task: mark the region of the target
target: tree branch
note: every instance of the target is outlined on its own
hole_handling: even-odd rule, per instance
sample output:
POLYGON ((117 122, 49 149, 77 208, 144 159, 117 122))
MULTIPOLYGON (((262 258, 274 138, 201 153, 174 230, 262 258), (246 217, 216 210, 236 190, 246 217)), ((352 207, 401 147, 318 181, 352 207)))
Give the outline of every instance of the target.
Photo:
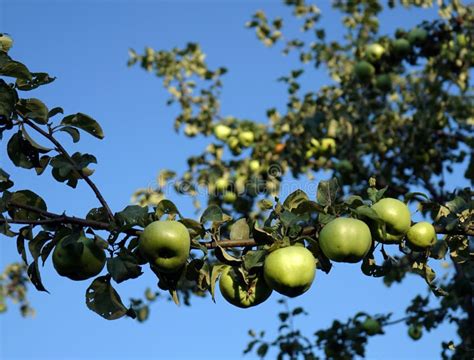
POLYGON ((114 220, 113 212, 111 210, 109 206, 97 187, 93 181, 86 175, 80 170, 75 162, 71 157, 65 148, 56 140, 52 134, 46 132, 38 126, 24 116, 20 115, 22 116, 23 122, 45 137, 55 145, 57 149, 56 150, 64 156, 73 166, 74 170, 78 176, 84 180, 89 186, 92 190, 101 204, 106 210, 110 220, 114 220))
MULTIPOLYGON (((114 223, 101 222, 92 220, 53 213, 31 206, 10 201, 7 205, 34 212, 46 218, 41 220, 26 220, 0 219, 0 224, 6 223, 17 224, 23 224, 36 225, 60 223, 73 224, 90 227, 97 230, 114 231, 114 223)), ((199 243, 209 249, 213 249, 219 246, 223 248, 245 247, 250 246, 257 246, 258 242, 251 238, 248 239, 236 240, 223 239, 219 241, 203 241, 199 243)), ((449 231, 439 226, 435 226, 435 230, 437 234, 474 236, 474 227, 471 227, 465 231, 459 230, 449 231)), ((303 228, 300 236, 308 236, 313 234, 316 232, 316 228, 312 226, 310 226, 303 228)), ((122 231, 122 232, 128 235, 139 236, 142 230, 132 228, 122 231)))

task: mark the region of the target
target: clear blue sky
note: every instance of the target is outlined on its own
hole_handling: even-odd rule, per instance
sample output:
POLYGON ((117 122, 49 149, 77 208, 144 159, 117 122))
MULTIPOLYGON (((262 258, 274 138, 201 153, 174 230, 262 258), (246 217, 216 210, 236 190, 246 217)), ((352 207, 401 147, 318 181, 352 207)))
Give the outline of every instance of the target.
MULTIPOLYGON (((153 183, 160 168, 168 168, 183 171, 187 157, 206 148, 206 139, 189 139, 172 132, 172 120, 176 110, 165 107, 166 96, 157 78, 137 68, 127 69, 126 64, 128 47, 141 51, 146 46, 167 49, 193 41, 201 43, 211 66, 226 66, 230 71, 224 78, 223 113, 258 120, 264 119, 265 110, 273 106, 284 107, 285 88, 275 80, 296 65, 293 58, 280 56, 277 50, 266 48, 257 41, 253 32, 245 29, 244 24, 257 9, 263 8, 270 14, 288 15, 288 10, 277 1, 83 1, 0 0, 0 32, 10 33, 16 41, 10 55, 26 64, 33 71, 46 71, 58 78, 55 82, 32 93, 52 107, 61 105, 67 113, 84 112, 96 118, 103 126, 107 138, 101 142, 85 135, 77 148, 71 144, 68 148, 92 152, 100 160, 94 178, 114 210, 118 211, 129 203, 133 190, 153 183)), ((247 329, 265 329, 273 335, 278 325, 276 314, 280 310, 276 294, 261 306, 246 310, 236 309, 218 297, 216 305, 209 299, 192 299, 193 307, 179 307, 162 300, 153 305, 150 320, 143 324, 127 319, 107 322, 87 309, 84 302, 84 294, 89 282, 73 282, 57 276, 48 260, 43 271, 43 280, 51 295, 30 290, 29 297, 38 314, 34 319, 22 319, 15 307, 0 317, 0 359, 240 359, 248 338, 247 329)), ((411 276, 401 285, 388 289, 378 280, 365 277, 356 265, 337 264, 329 276, 319 272, 309 293, 290 301, 291 306, 303 305, 311 315, 296 322, 308 335, 330 324, 334 318, 345 319, 358 311, 378 312, 393 311, 398 319, 414 294, 427 292, 422 279, 411 276)), ((51 180, 47 174, 37 178, 31 171, 14 168, 6 157, 4 140, 1 144, 0 166, 9 172, 16 182, 16 189, 31 188, 46 199, 51 211, 60 212, 67 210, 70 215, 84 216, 88 209, 97 206, 96 199, 82 183, 76 191, 51 180)), ((403 324, 389 328, 386 336, 371 339, 367 354, 369 359, 392 358, 439 358, 440 341, 455 337, 452 327, 445 325, 415 343, 409 340, 403 324)), ((433 18, 434 11, 417 11, 384 14, 381 23, 385 31, 392 32, 398 26, 411 27, 425 17, 433 18)), ((124 300, 141 295, 146 287, 155 285, 155 278, 147 271, 140 279, 116 287, 124 300)), ((0 267, 18 259, 13 240, 2 237, 0 243, 0 267)), ((338 37, 340 16, 326 12, 330 1, 321 1, 329 35, 338 37)), ((189 199, 172 197, 186 216, 193 217, 193 211, 189 199)), ((305 87, 318 85, 328 80, 325 74, 315 72, 306 80, 305 87)))

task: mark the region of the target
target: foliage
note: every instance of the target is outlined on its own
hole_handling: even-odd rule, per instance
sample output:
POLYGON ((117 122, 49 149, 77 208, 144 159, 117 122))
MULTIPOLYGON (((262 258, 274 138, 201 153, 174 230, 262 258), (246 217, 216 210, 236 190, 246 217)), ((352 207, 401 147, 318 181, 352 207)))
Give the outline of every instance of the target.
MULTIPOLYGON (((473 182, 473 155, 466 150, 474 146, 471 130, 474 117, 472 86, 470 76, 474 55, 473 9, 456 0, 439 2, 439 20, 421 22, 416 29, 399 29, 393 34, 381 34, 377 17, 383 8, 379 0, 335 0, 332 7, 343 14, 344 37, 334 42, 317 23, 322 15, 317 6, 300 1, 285 0, 302 29, 301 38, 287 38, 283 18, 270 19, 259 10, 247 24, 266 46, 282 46, 283 54, 297 53, 301 64, 279 80, 287 87, 288 99, 285 109, 267 109, 268 123, 221 114, 219 97, 226 68, 209 69, 200 46, 194 42, 170 51, 147 48, 142 56, 131 49, 129 65, 137 64, 160 77, 171 96, 168 102, 180 108, 173 127, 184 130, 185 136, 207 136, 211 141, 204 153, 188 158, 188 170, 179 176, 173 170, 161 170, 157 189, 140 189, 133 195, 139 205, 132 205, 114 213, 91 178, 97 159, 91 154, 76 151, 71 154, 57 138, 58 131, 69 134, 73 143, 79 143, 83 132, 100 140, 105 137, 99 122, 83 112, 64 116, 62 107, 49 108, 43 101, 23 94, 54 81, 54 77, 42 72, 35 73, 8 55, 12 40, 0 35, 0 138, 7 137, 7 154, 13 165, 43 175, 49 169, 53 179, 73 188, 82 180, 96 196, 100 206, 90 210, 84 218, 49 212, 45 199, 28 189, 15 189, 9 174, 0 168, 0 234, 16 238, 17 250, 24 264, 8 268, 0 283, 1 306, 6 296, 20 301, 22 314, 31 312, 25 297, 26 273, 37 290, 47 292, 39 271, 56 246, 68 247, 81 255, 83 238, 108 253, 106 273, 93 279, 85 294, 87 307, 109 321, 126 316, 144 321, 149 317, 150 305, 164 290, 174 302, 189 304, 192 295, 203 296, 208 292, 214 301, 216 284, 224 270, 231 266, 243 289, 261 275, 267 254, 285 246, 305 246, 313 254, 316 268, 330 274, 331 262, 320 249, 319 234, 322 228, 337 217, 355 217, 385 238, 389 226, 371 206, 383 198, 404 196, 405 202, 416 201, 422 214, 431 218, 438 235, 445 235, 433 246, 426 249, 410 249, 403 235, 390 254, 382 243, 375 240, 361 264, 362 275, 382 278, 387 287, 403 280, 408 272, 421 276, 439 301, 422 295, 415 297, 401 320, 390 321, 392 313, 372 316, 361 312, 345 322, 335 320, 329 328, 315 332, 313 341, 294 327, 293 318, 306 313, 303 308, 288 309, 278 315, 282 323, 277 338, 271 342, 253 332, 246 353, 254 351, 262 358, 275 347, 281 359, 318 358, 348 359, 363 355, 369 338, 383 332, 383 328, 403 321, 412 328, 430 331, 446 320, 456 323, 461 343, 442 343, 442 358, 472 359, 473 340, 469 325, 473 321, 472 294, 473 275, 472 242, 474 219, 472 189, 446 189, 445 174, 466 163, 465 178, 473 182), (156 220, 180 220, 191 236, 191 251, 184 267, 168 274, 151 265, 159 289, 147 289, 144 300, 133 298, 127 307, 113 285, 140 277, 149 264, 138 249, 143 228, 156 220), (209 195, 199 220, 186 218, 170 200, 165 199, 164 186, 172 180, 177 194, 191 194, 199 210, 198 190, 207 189, 209 195), (285 175, 314 177, 321 170, 329 170, 333 179, 320 182, 314 195, 297 190, 283 200, 278 195, 282 179, 285 175), (321 88, 303 93, 300 82, 310 70, 309 65, 327 71, 333 80, 321 88), (454 269, 452 277, 439 281, 429 263, 449 258, 454 269), (368 318, 379 323, 381 331, 370 331, 363 327, 368 318), (377 264, 375 255, 379 251, 384 262, 377 264), (420 187, 430 195, 409 190, 420 187)), ((401 6, 432 6, 432 0, 400 0, 401 6)), ((398 4, 393 0, 387 1, 390 8, 398 4)))

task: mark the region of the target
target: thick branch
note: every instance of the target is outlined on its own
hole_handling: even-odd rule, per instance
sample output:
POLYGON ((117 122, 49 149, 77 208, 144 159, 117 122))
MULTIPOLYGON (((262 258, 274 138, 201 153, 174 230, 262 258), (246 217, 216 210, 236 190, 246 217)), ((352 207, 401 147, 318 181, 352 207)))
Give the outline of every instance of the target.
POLYGON ((104 198, 93 181, 79 169, 77 165, 63 146, 50 134, 46 132, 31 121, 23 117, 24 123, 28 125, 35 130, 52 142, 56 147, 58 152, 60 152, 73 166, 75 173, 87 183, 94 193, 99 201, 106 210, 108 215, 111 220, 115 220, 113 214, 109 206, 104 198))

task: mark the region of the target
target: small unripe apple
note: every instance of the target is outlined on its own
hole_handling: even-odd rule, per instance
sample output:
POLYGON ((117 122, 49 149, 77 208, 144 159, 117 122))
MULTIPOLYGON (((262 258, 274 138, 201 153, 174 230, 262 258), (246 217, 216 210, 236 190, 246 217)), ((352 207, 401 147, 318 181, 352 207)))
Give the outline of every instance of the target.
POLYGON ((408 334, 410 337, 411 338, 416 341, 420 339, 422 336, 422 326, 418 325, 411 325, 408 330, 408 334))
POLYGON ((237 137, 233 136, 231 136, 228 140, 228 144, 230 148, 234 150, 239 148, 239 141, 237 137))
POLYGON ((401 57, 409 54, 411 50, 411 46, 409 41, 403 38, 394 40, 392 44, 394 52, 396 55, 401 57))
POLYGON ((379 321, 371 317, 367 317, 367 318, 362 324, 362 329, 366 331, 368 335, 374 335, 382 333, 382 329, 381 325, 379 321))
POLYGON ((228 191, 229 192, 225 192, 223 196, 223 201, 227 203, 232 203, 236 201, 237 197, 237 196, 234 192, 228 191))
POLYGON ((419 45, 423 44, 426 40, 428 36, 428 34, 426 30, 421 28, 414 28, 409 32, 408 37, 408 41, 412 44, 419 45))
POLYGON ((323 138, 321 141, 321 151, 325 152, 330 151, 333 153, 335 152, 336 147, 336 143, 335 139, 331 138, 323 138))
POLYGON ((243 146, 248 147, 252 145, 254 141, 254 133, 251 131, 244 131, 240 132, 238 137, 240 142, 243 146))
POLYGON ((318 151, 320 149, 321 145, 319 141, 317 139, 313 138, 310 141, 311 147, 312 145, 313 150, 318 151))
POLYGON ((383 91, 390 91, 392 87, 392 83, 391 76, 388 74, 382 74, 378 76, 377 75, 375 82, 376 87, 380 90, 383 91))
POLYGON ((228 187, 229 183, 227 179, 225 178, 218 178, 215 183, 217 190, 222 191, 226 189, 228 187))
POLYGON ((385 50, 383 46, 377 43, 373 43, 375 44, 371 44, 366 47, 366 53, 367 57, 370 61, 374 61, 379 60, 382 56, 384 54, 385 50))
POLYGON ((359 61, 354 67, 354 72, 356 77, 360 80, 366 80, 372 77, 375 73, 375 68, 369 62, 365 61, 359 61))
POLYGON ((252 172, 256 172, 259 171, 260 167, 260 162, 257 160, 251 160, 249 163, 249 167, 252 172))
POLYGON ((220 140, 224 140, 228 138, 230 135, 232 131, 231 128, 225 125, 221 124, 214 126, 214 133, 217 139, 218 138, 220 140))

